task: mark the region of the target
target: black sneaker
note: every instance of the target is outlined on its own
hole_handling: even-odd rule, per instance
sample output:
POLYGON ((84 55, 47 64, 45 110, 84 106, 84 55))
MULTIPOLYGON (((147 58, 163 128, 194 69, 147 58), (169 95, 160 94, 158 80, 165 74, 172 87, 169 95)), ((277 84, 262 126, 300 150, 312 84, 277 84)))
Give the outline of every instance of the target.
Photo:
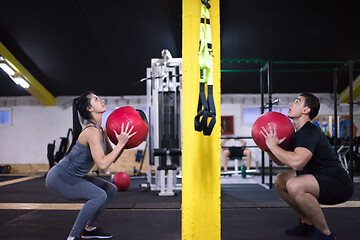
POLYGON ((288 235, 299 236, 306 236, 308 237, 313 235, 315 230, 314 226, 313 225, 309 225, 305 223, 300 223, 300 224, 293 228, 285 229, 285 233, 288 235))
POLYGON ((93 229, 95 230, 89 231, 85 229, 83 231, 82 238, 85 239, 108 239, 114 237, 110 234, 106 233, 103 232, 101 227, 93 229))
POLYGON ((315 229, 314 233, 310 239, 311 240, 336 240, 336 237, 334 233, 332 233, 328 236, 324 234, 324 233, 317 229, 315 229))

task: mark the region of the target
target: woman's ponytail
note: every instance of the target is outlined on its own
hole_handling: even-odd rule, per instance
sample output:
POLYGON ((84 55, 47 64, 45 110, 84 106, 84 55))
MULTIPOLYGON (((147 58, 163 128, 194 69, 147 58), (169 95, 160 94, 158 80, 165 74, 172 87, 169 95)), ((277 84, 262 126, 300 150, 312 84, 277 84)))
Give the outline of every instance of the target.
POLYGON ((72 148, 75 144, 82 130, 82 126, 80 122, 79 115, 84 119, 88 121, 90 121, 92 117, 91 113, 88 111, 88 107, 90 107, 90 99, 88 96, 94 93, 90 91, 82 93, 79 97, 78 97, 73 100, 72 110, 73 110, 73 134, 72 142, 67 153, 68 154, 71 150, 72 148))
POLYGON ((71 144, 66 154, 66 155, 70 152, 72 148, 75 144, 81 132, 82 128, 82 126, 81 126, 78 114, 78 106, 80 98, 78 97, 73 100, 72 108, 73 118, 73 125, 72 140, 71 144))

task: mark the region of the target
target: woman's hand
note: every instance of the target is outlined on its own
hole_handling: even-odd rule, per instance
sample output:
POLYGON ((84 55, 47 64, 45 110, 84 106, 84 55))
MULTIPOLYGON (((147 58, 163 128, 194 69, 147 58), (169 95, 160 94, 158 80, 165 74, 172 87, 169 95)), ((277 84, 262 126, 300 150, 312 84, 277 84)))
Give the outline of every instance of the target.
POLYGON ((129 124, 128 122, 124 131, 124 123, 122 123, 121 129, 121 133, 119 134, 114 130, 115 135, 118 140, 118 144, 122 144, 124 146, 132 136, 133 136, 138 132, 131 133, 133 129, 134 126, 131 127, 129 131, 128 128, 129 128, 129 124))
POLYGON ((283 142, 285 141, 286 137, 285 137, 280 140, 278 138, 277 133, 276 126, 277 125, 273 124, 273 129, 272 127, 270 123, 268 124, 269 130, 268 132, 263 126, 262 129, 261 134, 264 136, 266 144, 269 149, 271 149, 272 146, 279 145, 283 142))

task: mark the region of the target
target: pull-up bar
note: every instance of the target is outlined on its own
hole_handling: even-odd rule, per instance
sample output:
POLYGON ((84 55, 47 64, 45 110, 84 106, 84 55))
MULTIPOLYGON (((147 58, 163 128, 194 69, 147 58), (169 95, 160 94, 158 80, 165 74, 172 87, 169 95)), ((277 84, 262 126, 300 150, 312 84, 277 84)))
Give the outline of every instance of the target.
MULTIPOLYGON (((291 72, 322 72, 343 71, 347 71, 345 69, 348 65, 348 61, 272 61, 271 63, 274 65, 287 65, 285 64, 294 65, 300 65, 329 64, 333 65, 336 64, 340 64, 343 66, 331 68, 309 69, 273 69, 272 72, 284 72, 282 73, 291 72)), ((238 64, 242 63, 251 64, 259 64, 263 66, 269 62, 265 60, 259 59, 255 59, 251 58, 249 59, 222 59, 220 63, 230 63, 228 64, 234 63, 238 64)), ((259 69, 221 69, 221 72, 225 73, 229 73, 234 72, 232 73, 241 72, 245 73, 248 72, 261 72, 265 69, 261 68, 259 69)), ((360 62, 360 59, 353 61, 355 63, 360 62)), ((360 71, 360 69, 355 69, 352 71, 360 71)))
MULTIPOLYGON (((273 64, 348 64, 348 61, 272 61, 273 64)), ((252 58, 248 59, 223 59, 222 58, 221 63, 246 63, 265 64, 268 62, 267 60, 252 58)), ((360 61, 360 58, 359 60, 356 60, 353 62, 360 61)))
MULTIPOLYGON (((289 72, 331 72, 335 70, 331 69, 273 69, 272 72, 284 72, 282 73, 289 72)), ((221 72, 225 73, 238 72, 261 72, 264 70, 262 69, 233 69, 235 70, 227 69, 221 69, 221 72)), ((360 71, 360 69, 356 69, 356 71, 360 71)))

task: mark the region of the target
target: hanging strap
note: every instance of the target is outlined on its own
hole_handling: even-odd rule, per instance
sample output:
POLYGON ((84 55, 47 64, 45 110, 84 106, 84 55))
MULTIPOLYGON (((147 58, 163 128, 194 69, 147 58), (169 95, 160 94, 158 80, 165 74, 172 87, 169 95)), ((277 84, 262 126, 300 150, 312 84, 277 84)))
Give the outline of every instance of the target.
POLYGON ((211 133, 215 125, 216 121, 216 111, 213 96, 213 85, 208 85, 208 98, 207 100, 209 105, 210 111, 209 111, 211 119, 206 128, 204 129, 203 130, 203 134, 206 135, 211 135, 211 133))
POLYGON ((210 18, 208 8, 211 6, 207 7, 203 3, 201 9, 200 31, 199 54, 200 76, 199 99, 198 101, 197 114, 195 117, 195 130, 201 132, 202 130, 204 135, 210 135, 215 125, 216 121, 216 111, 213 96, 213 74, 212 70, 213 62, 212 60, 213 56, 211 37, 210 18), (207 95, 207 99, 205 92, 205 84, 207 84, 208 88, 207 95), (208 118, 211 118, 209 123, 208 118))
POLYGON ((198 104, 197 110, 197 114, 195 117, 195 130, 200 132, 207 127, 207 121, 208 117, 210 117, 209 107, 207 101, 205 93, 205 83, 201 82, 200 83, 200 90, 198 104), (201 121, 200 119, 201 117, 201 121))
POLYGON ((208 1, 210 0, 201 0, 202 4, 206 6, 208 10, 210 7, 211 7, 208 1))

